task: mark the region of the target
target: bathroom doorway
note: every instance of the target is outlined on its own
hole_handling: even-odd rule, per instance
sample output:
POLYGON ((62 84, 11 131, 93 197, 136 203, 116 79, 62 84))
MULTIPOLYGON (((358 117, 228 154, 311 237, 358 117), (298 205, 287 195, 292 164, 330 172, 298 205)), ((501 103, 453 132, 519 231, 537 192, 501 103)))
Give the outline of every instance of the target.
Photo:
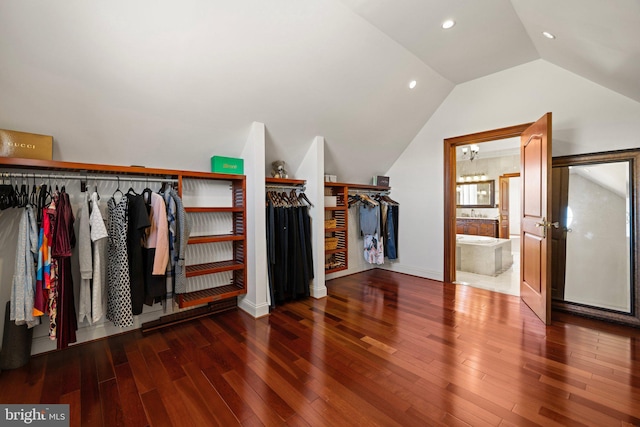
POLYGON ((496 141, 486 141, 479 144, 460 145, 456 150, 456 249, 455 254, 456 278, 455 283, 518 296, 520 293, 520 138, 510 138, 496 141))

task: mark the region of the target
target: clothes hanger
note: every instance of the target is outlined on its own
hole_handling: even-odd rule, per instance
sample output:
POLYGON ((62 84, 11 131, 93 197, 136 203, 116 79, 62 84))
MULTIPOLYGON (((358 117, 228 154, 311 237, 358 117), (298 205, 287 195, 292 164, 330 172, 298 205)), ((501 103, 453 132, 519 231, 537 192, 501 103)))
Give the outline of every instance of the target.
POLYGON ((100 196, 98 190, 97 183, 97 181, 94 175, 94 192, 95 192, 97 196, 97 200, 100 200, 100 196))
POLYGON ((145 204, 150 205, 151 203, 151 196, 153 192, 150 188, 145 188, 142 192, 143 199, 145 203, 145 204), (146 196, 147 198, 148 196, 148 202, 147 200, 146 196))
POLYGON ((292 189, 289 195, 289 198, 291 202, 294 207, 299 207, 300 205, 299 197, 298 196, 295 189, 292 189))
POLYGON ((303 192, 302 191, 299 195, 299 198, 302 198, 309 206, 313 208, 314 206, 307 197, 305 193, 303 192))
POLYGON ((29 203, 35 206, 37 206, 39 194, 37 190, 35 174, 33 174, 33 183, 30 195, 29 196, 29 203))
POLYGON ((24 207, 29 203, 29 197, 27 187, 27 183, 26 185, 24 179, 24 175, 23 173, 21 184, 19 196, 20 200, 20 204, 24 207))
POLYGON ((115 176, 117 177, 117 187, 113 194, 112 193, 112 198, 115 199, 116 194, 119 193, 121 197, 124 197, 124 193, 120 190, 120 181, 119 176, 115 176))

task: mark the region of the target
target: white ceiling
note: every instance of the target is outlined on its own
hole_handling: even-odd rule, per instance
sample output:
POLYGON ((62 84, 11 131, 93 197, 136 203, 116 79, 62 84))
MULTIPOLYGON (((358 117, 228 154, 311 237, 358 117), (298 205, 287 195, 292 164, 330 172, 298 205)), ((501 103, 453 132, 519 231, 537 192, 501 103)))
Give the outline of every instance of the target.
POLYGON ((447 0, 340 0, 348 7, 413 53, 425 63, 451 82, 458 84, 541 58, 640 102, 640 1, 634 0, 447 0), (448 30, 441 29, 441 23, 448 19, 454 20, 456 25, 448 30), (557 38, 551 41, 542 35, 543 30, 554 34, 557 38))
POLYGON ((3 0, 0 4, 0 127, 54 135, 56 159, 60 160, 208 170, 210 155, 240 155, 252 121, 265 122, 267 133, 265 174, 274 159, 286 160, 290 174, 296 170, 316 134, 326 138, 325 170, 348 182, 368 182, 371 176, 386 172, 457 84, 541 58, 640 102, 640 2, 636 0, 310 0, 182 0, 114 0, 109 2, 24 0, 3 0), (441 30, 440 23, 448 17, 458 22, 451 30, 441 30), (541 37, 542 29, 558 35, 555 41, 541 37), (414 90, 406 86, 413 78, 419 82, 414 90))

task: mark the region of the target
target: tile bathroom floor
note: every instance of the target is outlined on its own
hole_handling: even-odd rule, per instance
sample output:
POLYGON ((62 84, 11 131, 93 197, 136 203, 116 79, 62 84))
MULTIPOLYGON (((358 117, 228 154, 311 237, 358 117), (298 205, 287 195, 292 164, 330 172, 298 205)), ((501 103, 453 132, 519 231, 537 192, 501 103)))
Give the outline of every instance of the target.
POLYGON ((456 270, 456 284, 465 285, 516 296, 520 296, 520 255, 519 251, 520 245, 520 241, 519 236, 511 237, 512 243, 513 264, 509 269, 497 276, 491 276, 483 275, 456 270))

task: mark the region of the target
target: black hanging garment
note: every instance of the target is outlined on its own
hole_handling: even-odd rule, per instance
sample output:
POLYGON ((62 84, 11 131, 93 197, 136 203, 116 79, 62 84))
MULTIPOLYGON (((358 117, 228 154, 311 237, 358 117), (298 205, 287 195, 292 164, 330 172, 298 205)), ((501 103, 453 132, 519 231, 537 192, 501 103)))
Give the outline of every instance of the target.
POLYGON ((298 206, 284 207, 274 206, 272 201, 268 198, 266 210, 267 242, 268 272, 272 308, 285 302, 308 297, 310 293, 310 281, 314 278, 311 239, 311 230, 310 219, 307 206, 298 206))
POLYGON ((130 190, 126 195, 128 202, 128 218, 127 243, 129 266, 132 312, 134 316, 142 313, 145 297, 144 271, 143 252, 143 245, 145 234, 145 229, 150 226, 149 215, 142 195, 135 194, 130 190))

